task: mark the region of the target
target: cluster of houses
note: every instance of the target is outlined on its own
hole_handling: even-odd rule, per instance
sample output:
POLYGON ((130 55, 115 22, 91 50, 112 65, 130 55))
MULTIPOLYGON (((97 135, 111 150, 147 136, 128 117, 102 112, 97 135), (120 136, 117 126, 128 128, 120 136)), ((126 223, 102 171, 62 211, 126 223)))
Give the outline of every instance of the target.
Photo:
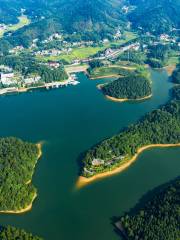
MULTIPOLYGON (((47 50, 44 50, 38 51, 33 54, 36 56, 57 56, 63 53, 61 52, 63 51, 56 49, 51 49, 47 50)), ((68 49, 67 52, 69 53, 71 50, 72 49, 68 49)))
POLYGON ((49 62, 45 63, 44 64, 44 65, 50 67, 52 69, 56 69, 60 67, 60 63, 52 61, 49 62))
POLYGON ((13 72, 5 73, 1 72, 0 75, 0 81, 3 86, 10 86, 16 84, 17 84, 17 80, 15 80, 15 78, 13 77, 15 77, 13 72))
POLYGON ((12 54, 17 54, 25 49, 24 48, 22 45, 19 45, 9 50, 9 53, 12 54))
POLYGON ((0 24, 0 31, 4 31, 7 30, 7 26, 4 24, 0 24))
POLYGON ((22 85, 26 85, 26 86, 34 84, 39 82, 41 78, 40 76, 31 76, 21 79, 19 79, 15 76, 14 72, 5 73, 1 72, 0 75, 0 80, 1 84, 5 87, 15 86, 19 83, 18 82, 22 84, 22 85))
MULTIPOLYGON (((34 55, 37 56, 57 56, 63 54, 68 54, 72 52, 73 48, 78 47, 84 47, 93 46, 94 44, 94 42, 93 41, 89 41, 85 42, 87 41, 72 42, 62 41, 61 45, 61 49, 55 49, 57 48, 51 49, 45 50, 45 49, 43 50, 34 52, 34 55)), ((46 43, 46 39, 45 41, 42 42, 46 43)))
POLYGON ((3 87, 6 87, 17 86, 19 82, 20 85, 26 85, 26 86, 34 84, 39 82, 41 78, 41 77, 37 75, 33 75, 25 77, 21 76, 22 75, 16 74, 14 73, 12 68, 9 67, 4 65, 0 65, 0 82, 3 87))
POLYGON ((23 79, 23 82, 26 86, 38 83, 41 79, 41 77, 37 75, 38 76, 30 76, 23 79))
POLYGON ((96 170, 96 168, 100 167, 102 166, 107 167, 114 164, 115 163, 121 161, 125 159, 125 156, 121 155, 118 157, 114 157, 114 158, 107 161, 101 160, 103 159, 98 159, 94 158, 92 162, 92 165, 88 170, 85 166, 84 168, 84 172, 87 174, 93 175, 96 170))
POLYGON ((48 43, 54 40, 59 40, 60 42, 63 38, 63 35, 58 33, 55 33, 53 34, 47 39, 41 42, 44 43, 48 43))
POLYGON ((140 48, 140 43, 138 42, 134 43, 133 43, 122 47, 118 49, 113 49, 109 48, 104 51, 105 52, 101 54, 100 59, 107 58, 113 58, 117 56, 123 52, 130 50, 133 50, 138 51, 140 48))

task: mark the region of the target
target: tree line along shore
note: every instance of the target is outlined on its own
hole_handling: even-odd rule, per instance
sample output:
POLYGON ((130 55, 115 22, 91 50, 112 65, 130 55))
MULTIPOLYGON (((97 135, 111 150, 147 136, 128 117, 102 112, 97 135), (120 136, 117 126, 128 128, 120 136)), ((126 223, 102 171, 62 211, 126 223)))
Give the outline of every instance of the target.
POLYGON ((176 86, 171 90, 172 99, 166 104, 158 109, 151 112, 147 114, 139 121, 121 132, 117 135, 105 140, 99 144, 88 151, 85 156, 82 160, 83 166, 81 170, 81 176, 77 182, 77 186, 81 186, 86 184, 98 178, 114 174, 123 170, 127 167, 137 158, 138 154, 147 148, 151 147, 162 146, 179 146, 180 142, 180 97, 179 99, 180 86, 176 86))
POLYGON ((148 199, 144 203, 143 198, 135 208, 128 213, 126 213, 117 220, 115 220, 115 226, 120 232, 124 239, 133 240, 139 239, 148 240, 159 240, 161 239, 172 240, 180 239, 179 222, 179 216, 180 190, 180 177, 168 183, 163 185, 152 191, 148 195, 148 199))
POLYGON ((33 202, 37 195, 37 189, 33 186, 32 182, 32 178, 35 168, 37 161, 41 156, 42 152, 41 151, 41 144, 36 144, 25 142, 19 139, 12 137, 6 138, 0 138, 0 165, 2 166, 0 174, 1 181, 0 192, 1 196, 0 203, 0 213, 22 213, 30 210, 33 202))

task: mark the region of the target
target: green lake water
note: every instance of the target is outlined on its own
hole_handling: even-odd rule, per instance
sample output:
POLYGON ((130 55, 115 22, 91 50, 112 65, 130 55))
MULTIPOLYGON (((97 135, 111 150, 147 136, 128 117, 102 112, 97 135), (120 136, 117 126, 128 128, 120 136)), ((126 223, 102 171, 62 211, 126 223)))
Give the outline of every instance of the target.
POLYGON ((38 190, 38 197, 34 202, 32 211, 21 215, 0 215, 0 225, 11 225, 22 228, 39 235, 49 240, 116 240, 121 238, 115 233, 110 219, 115 216, 119 216, 133 207, 145 193, 164 183, 173 179, 179 175, 180 163, 180 148, 159 149, 154 149, 148 150, 141 154, 136 162, 124 172, 119 174, 92 184, 79 190, 75 189, 75 184, 78 177, 79 168, 78 163, 81 154, 92 146, 100 141, 117 133, 123 128, 137 121, 141 116, 167 102, 169 98, 169 90, 172 86, 165 71, 152 71, 153 87, 153 95, 152 99, 138 103, 117 103, 106 100, 102 94, 96 89, 96 85, 104 80, 91 81, 83 74, 78 74, 80 85, 49 91, 36 91, 17 95, 5 96, 0 97, 0 107, 1 111, 0 120, 0 130, 1 136, 15 136, 32 142, 44 141, 43 150, 43 156, 38 163, 33 179, 34 184, 38 190))

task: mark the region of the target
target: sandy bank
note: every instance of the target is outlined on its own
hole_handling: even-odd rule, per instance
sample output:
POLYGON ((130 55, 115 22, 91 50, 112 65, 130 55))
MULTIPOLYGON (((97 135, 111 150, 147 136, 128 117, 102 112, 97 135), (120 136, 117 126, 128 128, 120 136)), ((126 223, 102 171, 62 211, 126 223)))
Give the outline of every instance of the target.
POLYGON ((117 102, 133 101, 141 101, 146 100, 152 97, 152 94, 149 95, 142 98, 133 99, 123 98, 122 99, 116 98, 106 95, 105 96, 106 98, 112 101, 117 102))
POLYGON ((107 78, 116 78, 121 76, 117 74, 112 74, 114 75, 109 75, 94 77, 90 77, 90 80, 102 79, 107 78))
POLYGON ((171 76, 173 72, 176 68, 176 65, 168 65, 170 66, 166 66, 165 68, 168 74, 168 76, 171 76))
POLYGON ((127 160, 127 162, 123 163, 123 164, 116 168, 111 171, 106 172, 97 174, 89 178, 83 177, 81 176, 79 177, 77 182, 76 183, 76 188, 81 188, 89 184, 94 181, 96 181, 103 178, 108 177, 112 175, 114 175, 123 171, 128 168, 131 164, 133 164, 141 153, 147 149, 154 148, 158 148, 175 147, 180 147, 180 143, 176 144, 153 144, 149 145, 139 148, 137 152, 131 159, 127 160))
POLYGON ((0 213, 11 214, 20 214, 30 211, 32 209, 32 205, 37 196, 37 193, 35 193, 30 204, 26 207, 22 209, 18 210, 14 210, 0 211, 0 213))

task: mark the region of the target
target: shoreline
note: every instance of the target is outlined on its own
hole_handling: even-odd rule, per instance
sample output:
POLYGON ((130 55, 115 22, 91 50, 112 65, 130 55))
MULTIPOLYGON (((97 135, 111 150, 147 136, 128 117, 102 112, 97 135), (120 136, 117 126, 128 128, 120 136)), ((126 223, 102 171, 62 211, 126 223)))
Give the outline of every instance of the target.
MULTIPOLYGON (((18 210, 10 210, 0 211, 0 213, 9 214, 20 214, 30 211, 32 209, 34 200, 36 199, 38 195, 36 194, 38 193, 35 193, 32 199, 30 204, 26 207, 22 209, 18 210)), ((37 159, 34 165, 34 169, 39 159, 41 158, 42 154, 42 142, 40 142, 36 144, 37 148, 38 148, 38 152, 37 159)), ((33 175, 32 175, 31 179, 25 183, 26 185, 31 184, 33 175)))
POLYGON ((121 76, 117 74, 112 74, 114 75, 107 75, 95 77, 89 77, 90 80, 97 80, 95 79, 99 80, 97 79, 111 78, 117 78, 121 76))
POLYGON ((28 92, 33 90, 44 89, 48 89, 46 90, 52 89, 64 87, 67 87, 69 85, 77 85, 73 83, 77 83, 77 82, 74 78, 74 80, 69 79, 65 79, 65 80, 51 82, 49 83, 42 83, 44 84, 37 86, 23 87, 17 88, 19 87, 11 87, 0 89, 0 96, 3 95, 17 93, 23 93, 28 92))
POLYGON ((123 99, 124 98, 120 99, 106 95, 105 96, 107 99, 115 102, 119 102, 134 101, 141 101, 146 100, 152 97, 154 95, 151 94, 142 98, 132 99, 125 98, 123 99))
POLYGON ((173 65, 169 65, 163 68, 167 71, 168 76, 171 76, 173 72, 176 68, 176 64, 171 64, 173 65))
MULTIPOLYGON (((41 158, 42 154, 42 144, 44 143, 40 142, 36 144, 38 151, 37 160, 34 165, 33 169, 34 169, 39 159, 41 158)), ((26 182, 26 185, 30 184, 32 181, 32 177, 31 175, 31 179, 26 182)))
POLYGON ((14 210, 0 211, 0 213, 9 214, 20 214, 30 211, 32 209, 33 203, 37 196, 37 193, 35 193, 30 204, 26 207, 22 209, 18 210, 14 210))
POLYGON ((180 143, 176 143, 178 144, 153 144, 147 145, 138 149, 136 154, 133 157, 123 164, 116 168, 111 171, 109 171, 97 174, 89 178, 88 178, 81 176, 78 179, 76 183, 76 188, 79 189, 91 183, 100 179, 106 178, 119 173, 125 170, 136 161, 139 155, 144 151, 151 148, 161 148, 176 147, 180 147, 180 143))

